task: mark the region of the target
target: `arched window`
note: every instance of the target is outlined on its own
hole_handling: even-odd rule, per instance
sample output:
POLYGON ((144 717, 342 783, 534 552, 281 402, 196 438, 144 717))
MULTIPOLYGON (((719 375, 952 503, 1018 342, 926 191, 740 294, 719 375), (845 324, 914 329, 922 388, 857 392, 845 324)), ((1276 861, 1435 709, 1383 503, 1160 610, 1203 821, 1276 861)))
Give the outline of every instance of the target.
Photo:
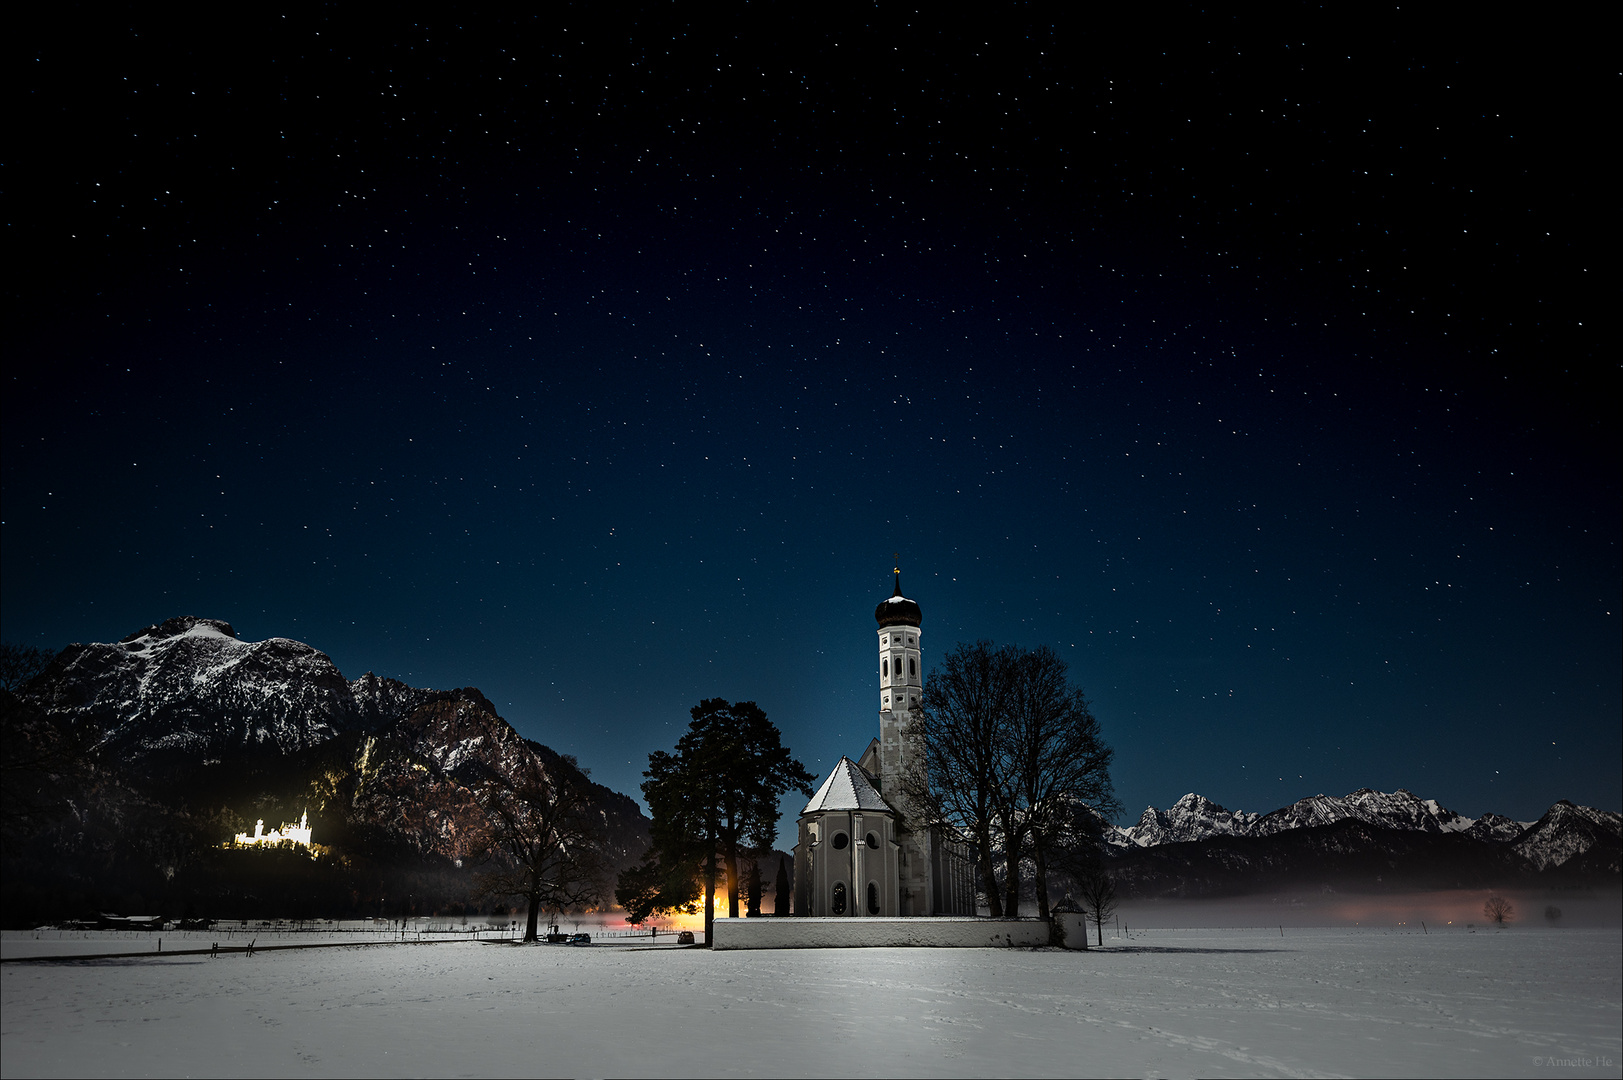
POLYGON ((878 915, 881 909, 880 902, 880 893, 876 882, 869 881, 867 888, 867 910, 870 915, 878 915))
POLYGON ((849 837, 843 832, 835 834, 832 840, 833 847, 837 850, 842 850, 846 848, 849 842, 849 837))
POLYGON ((879 848, 879 842, 875 833, 868 832, 865 839, 867 847, 876 850, 879 848))
POLYGON ((844 882, 836 882, 832 888, 831 903, 831 913, 837 916, 845 914, 847 905, 847 890, 844 882))
POLYGON ((882 658, 882 664, 881 671, 882 677, 888 677, 889 672, 888 669, 888 657, 886 658, 882 658))
POLYGON ((915 658, 909 657, 908 664, 908 671, 910 676, 916 675, 916 662, 915 658))

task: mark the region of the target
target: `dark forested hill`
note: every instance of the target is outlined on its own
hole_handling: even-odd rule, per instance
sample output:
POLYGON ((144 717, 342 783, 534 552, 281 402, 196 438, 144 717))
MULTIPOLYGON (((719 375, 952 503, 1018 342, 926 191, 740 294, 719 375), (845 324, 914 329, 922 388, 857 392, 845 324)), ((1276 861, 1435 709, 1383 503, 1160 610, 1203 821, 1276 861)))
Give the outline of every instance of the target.
MULTIPOLYGON (((227 622, 181 616, 136 632, 119 642, 70 645, 15 694, 0 696, 4 725, 4 919, 11 926, 107 908, 212 915, 416 914, 492 907, 503 898, 480 895, 479 873, 490 839, 490 824, 473 795, 480 783, 535 765, 548 777, 581 777, 576 762, 518 734, 477 689, 425 690, 370 674, 347 681, 326 655, 303 643, 284 639, 242 642, 227 622), (236 833, 296 821, 306 813, 321 855, 222 849, 236 833)), ((636 862, 646 846, 648 823, 632 798, 586 781, 612 867, 636 862)))

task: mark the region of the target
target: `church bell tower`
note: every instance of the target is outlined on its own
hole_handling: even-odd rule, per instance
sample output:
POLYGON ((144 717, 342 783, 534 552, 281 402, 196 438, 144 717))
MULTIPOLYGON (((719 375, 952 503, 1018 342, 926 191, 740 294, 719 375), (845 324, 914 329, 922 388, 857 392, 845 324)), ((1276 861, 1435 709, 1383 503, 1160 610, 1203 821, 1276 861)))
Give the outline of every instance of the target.
POLYGON ((922 666, 920 644, 922 615, 918 604, 901 593, 899 564, 893 571, 893 594, 876 606, 875 615, 878 624, 880 719, 879 759, 881 795, 899 814, 901 914, 924 915, 934 911, 929 864, 929 831, 922 815, 916 812, 908 792, 908 781, 918 783, 924 775, 925 763, 912 726, 922 698, 922 666))

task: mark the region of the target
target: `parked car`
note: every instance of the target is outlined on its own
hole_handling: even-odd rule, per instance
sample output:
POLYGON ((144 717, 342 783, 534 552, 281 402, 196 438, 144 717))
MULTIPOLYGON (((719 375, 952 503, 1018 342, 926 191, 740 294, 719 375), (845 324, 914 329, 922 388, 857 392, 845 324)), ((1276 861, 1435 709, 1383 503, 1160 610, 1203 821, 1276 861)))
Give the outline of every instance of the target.
POLYGON ((589 945, 592 943, 589 933, 576 933, 570 936, 568 943, 572 945, 589 945))
POLYGON ((677 944, 685 944, 690 945, 695 943, 695 937, 692 931, 684 930, 677 933, 677 944))

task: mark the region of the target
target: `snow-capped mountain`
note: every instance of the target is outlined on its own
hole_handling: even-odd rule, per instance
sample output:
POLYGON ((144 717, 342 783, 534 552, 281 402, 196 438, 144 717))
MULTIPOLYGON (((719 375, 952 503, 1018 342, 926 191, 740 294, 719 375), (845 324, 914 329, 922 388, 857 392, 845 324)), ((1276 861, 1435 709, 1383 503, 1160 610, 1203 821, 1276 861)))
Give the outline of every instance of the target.
POLYGON ((1327 825, 1344 820, 1356 820, 1383 828, 1439 833, 1465 832, 1483 839, 1512 839, 1531 823, 1516 823, 1495 815, 1486 815, 1482 829, 1476 829, 1478 822, 1439 805, 1435 800, 1421 799, 1404 789, 1388 794, 1365 788, 1339 798, 1320 794, 1264 814, 1231 811, 1191 792, 1165 811, 1147 807, 1136 826, 1114 829, 1105 839, 1116 847, 1144 847, 1167 843, 1207 839, 1214 836, 1266 836, 1289 830, 1327 825))
MULTIPOLYGON (((476 688, 434 691, 369 674, 347 681, 327 655, 302 642, 281 638, 243 642, 229 623, 186 615, 144 628, 116 643, 71 644, 7 703, 28 713, 27 730, 70 732, 90 765, 126 787, 126 803, 164 819, 181 837, 169 846, 215 846, 256 819, 295 820, 306 810, 322 843, 388 860, 403 852, 454 860, 482 849, 490 826, 473 793, 482 781, 537 770, 549 776, 578 774, 575 763, 520 735, 476 688)), ((631 798, 586 781, 593 808, 603 819, 612 860, 636 859, 646 844, 647 822, 631 798)), ((125 809, 107 808, 109 829, 125 829, 125 809)), ((8 729, 24 730, 20 713, 8 716, 8 729)))
POLYGON ((1300 800, 1291 806, 1276 810, 1257 819, 1252 830, 1252 835, 1268 835, 1290 829, 1318 826, 1353 818, 1379 827, 1430 832, 1458 832, 1467 830, 1473 822, 1429 799, 1423 801, 1403 788, 1389 794, 1364 788, 1338 798, 1321 794, 1300 800))
POLYGON ((398 715, 433 694, 369 675, 351 685, 325 654, 304 643, 283 638, 243 642, 229 623, 185 615, 138 631, 116 643, 70 644, 28 688, 29 698, 53 716, 70 716, 77 726, 97 732, 97 744, 127 756, 167 750, 203 754, 262 749, 285 754, 315 746, 343 732, 398 715))
POLYGON ((1465 834, 1477 839, 1495 842, 1508 842, 1514 840, 1524 832, 1532 823, 1515 821, 1506 817, 1489 812, 1479 818, 1465 830, 1465 834))
POLYGON ((1388 794, 1365 788, 1340 797, 1319 794, 1265 814, 1230 811, 1196 794, 1187 794, 1165 811, 1147 807, 1137 824, 1128 828, 1112 827, 1103 831, 1106 844, 1117 852, 1225 837, 1261 838, 1353 821, 1385 830, 1443 835, 1456 834, 1489 844, 1504 845, 1539 871, 1568 866, 1581 856, 1584 869, 1617 873, 1618 849, 1623 843, 1623 820, 1618 813, 1558 802, 1537 822, 1519 822, 1491 813, 1472 820, 1442 806, 1435 800, 1420 798, 1403 788, 1388 794))
POLYGON ((1562 799, 1552 806, 1540 820, 1524 831, 1509 846, 1541 870, 1557 867, 1589 869, 1617 874, 1620 870, 1619 852, 1623 847, 1623 814, 1579 806, 1562 799))
POLYGON ((1191 793, 1184 796, 1164 812, 1153 807, 1146 808, 1137 825, 1126 829, 1117 828, 1106 837, 1112 843, 1145 847, 1168 843, 1198 840, 1221 835, 1250 835, 1258 818, 1258 814, 1230 811, 1197 794, 1191 793))

